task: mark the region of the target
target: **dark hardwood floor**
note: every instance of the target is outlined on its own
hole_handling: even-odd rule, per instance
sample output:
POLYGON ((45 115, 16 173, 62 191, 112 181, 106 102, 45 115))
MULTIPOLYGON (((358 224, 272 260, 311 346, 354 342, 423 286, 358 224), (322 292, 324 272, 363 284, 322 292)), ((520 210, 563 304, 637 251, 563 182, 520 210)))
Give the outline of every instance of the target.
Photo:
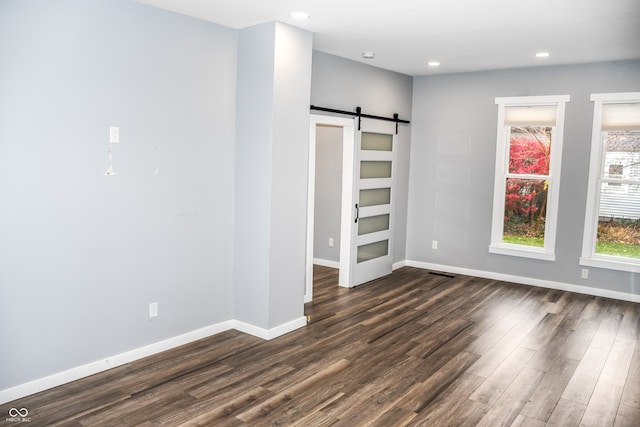
POLYGON ((316 266, 314 302, 305 307, 310 320, 308 326, 268 342, 233 330, 1 406, 4 415, 11 407, 28 408, 32 426, 149 426, 154 425, 253 426, 276 425, 315 426, 544 426, 640 426, 640 304, 463 276, 450 277, 406 266, 387 277, 351 290, 337 287, 337 270, 316 266))

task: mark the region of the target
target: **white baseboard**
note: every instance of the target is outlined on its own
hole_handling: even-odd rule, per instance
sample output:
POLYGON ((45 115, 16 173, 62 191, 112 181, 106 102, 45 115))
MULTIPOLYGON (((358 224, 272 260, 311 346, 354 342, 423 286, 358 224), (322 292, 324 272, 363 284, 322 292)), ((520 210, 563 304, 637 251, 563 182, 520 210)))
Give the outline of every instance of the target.
POLYGON ((317 258, 313 258, 313 264, 333 268, 339 268, 340 264, 339 262, 330 260, 326 260, 317 258))
POLYGON ((226 321, 193 331, 109 357, 38 379, 4 390, 0 390, 0 404, 14 400, 70 382, 135 361, 200 339, 208 337, 227 330, 232 329, 232 321, 226 321))
POLYGON ((640 295, 622 292, 565 283, 499 273, 437 264, 407 260, 406 265, 408 266, 456 274, 469 275, 494 280, 504 281, 522 284, 531 286, 535 286, 578 293, 609 298, 633 302, 640 302, 640 295))
MULTIPOLYGON (((341 263, 334 261, 315 258, 313 260, 313 264, 317 264, 318 265, 332 268, 336 268, 338 269, 341 263)), ((402 259, 402 261, 397 262, 392 265, 392 269, 395 270, 402 267, 406 265, 406 261, 402 259)))
MULTIPOLYGON (((316 258, 313 259, 313 264, 337 269, 340 267, 340 263, 335 261, 327 260, 316 258)), ((395 270, 402 267, 406 265, 406 261, 402 260, 393 264, 392 269, 395 270)))
POLYGON ((306 317, 304 316, 271 329, 265 329, 243 322, 235 320, 233 321, 233 329, 267 340, 273 339, 306 325, 307 323, 306 317))
POLYGON ((407 265, 406 263, 407 261, 405 260, 403 260, 392 264, 392 270, 394 271, 407 265))
POLYGON ((271 329, 265 329, 235 320, 226 321, 135 349, 51 375, 0 391, 0 404, 2 404, 98 373, 186 344, 232 329, 247 333, 266 340, 270 340, 304 326, 308 323, 304 316, 271 329))

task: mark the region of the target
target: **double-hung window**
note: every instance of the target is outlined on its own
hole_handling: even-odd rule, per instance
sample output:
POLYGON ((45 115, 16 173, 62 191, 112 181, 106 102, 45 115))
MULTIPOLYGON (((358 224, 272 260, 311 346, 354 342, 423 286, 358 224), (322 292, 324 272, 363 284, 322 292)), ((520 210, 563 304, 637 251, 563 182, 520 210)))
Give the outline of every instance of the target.
POLYGON ((502 97, 494 99, 498 109, 497 145, 491 242, 489 250, 493 253, 555 261, 555 241, 565 105, 569 100, 569 95, 554 96, 502 97))
POLYGON ((640 92, 626 93, 592 94, 591 99, 594 104, 593 125, 587 201, 582 253, 580 264, 590 266, 634 272, 640 272, 640 92))

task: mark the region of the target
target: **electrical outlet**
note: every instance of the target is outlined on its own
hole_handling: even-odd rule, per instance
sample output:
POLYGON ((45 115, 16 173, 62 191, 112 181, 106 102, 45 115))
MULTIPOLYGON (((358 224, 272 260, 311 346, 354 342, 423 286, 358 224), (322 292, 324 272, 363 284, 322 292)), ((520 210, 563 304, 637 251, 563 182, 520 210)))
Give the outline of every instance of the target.
POLYGON ((154 302, 149 304, 149 317, 152 318, 157 317, 158 315, 158 303, 156 302, 154 302))
POLYGON ((329 239, 328 243, 329 247, 334 247, 334 238, 329 238, 329 239))
POLYGON ((432 249, 437 250, 438 248, 438 242, 437 240, 433 240, 432 243, 432 249))
POLYGON ((589 274, 589 270, 585 268, 583 268, 581 272, 581 278, 584 279, 588 279, 589 274))

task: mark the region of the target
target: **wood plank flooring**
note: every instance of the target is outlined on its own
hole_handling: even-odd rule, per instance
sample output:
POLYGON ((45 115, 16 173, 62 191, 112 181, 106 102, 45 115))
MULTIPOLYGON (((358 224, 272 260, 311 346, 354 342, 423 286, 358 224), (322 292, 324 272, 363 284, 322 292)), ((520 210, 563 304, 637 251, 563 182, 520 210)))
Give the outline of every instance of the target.
POLYGON ((304 308, 310 319, 308 326, 268 342, 236 331, 227 332, 1 406, 3 415, 12 407, 28 408, 32 426, 264 426, 273 425, 310 426, 616 426, 640 426, 640 304, 464 276, 451 277, 405 266, 389 276, 351 290, 337 287, 337 270, 315 266, 314 301, 304 308))

